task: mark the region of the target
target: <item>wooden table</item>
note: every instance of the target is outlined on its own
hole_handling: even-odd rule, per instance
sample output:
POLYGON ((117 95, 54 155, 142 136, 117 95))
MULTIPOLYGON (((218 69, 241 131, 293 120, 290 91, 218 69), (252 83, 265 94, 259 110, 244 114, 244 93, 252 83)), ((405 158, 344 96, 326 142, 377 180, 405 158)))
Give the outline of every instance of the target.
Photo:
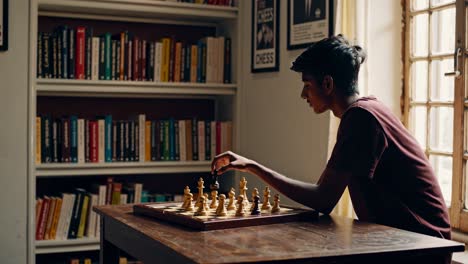
POLYGON ((147 264, 160 263, 244 263, 248 262, 329 263, 401 263, 400 259, 415 261, 412 263, 419 263, 417 259, 424 256, 465 250, 463 244, 380 225, 356 221, 340 217, 321 216, 317 222, 296 222, 208 231, 198 231, 144 217, 133 215, 132 205, 123 205, 119 206, 105 206, 95 207, 95 211, 101 215, 101 241, 100 264, 117 264, 120 250, 124 251, 147 264))

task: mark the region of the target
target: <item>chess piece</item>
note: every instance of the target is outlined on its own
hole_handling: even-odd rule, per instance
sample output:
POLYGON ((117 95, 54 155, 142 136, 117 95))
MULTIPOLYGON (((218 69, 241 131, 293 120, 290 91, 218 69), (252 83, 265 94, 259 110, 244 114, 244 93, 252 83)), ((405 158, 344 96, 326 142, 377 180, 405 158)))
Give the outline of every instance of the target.
POLYGON ((226 196, 223 194, 222 193, 219 197, 219 202, 218 206, 216 210, 216 215, 219 216, 226 216, 227 214, 225 206, 225 202, 226 196))
POLYGON ((204 182, 202 177, 200 177, 198 181, 198 195, 196 203, 197 208, 198 207, 201 199, 201 196, 203 196, 204 182))
POLYGON ((259 205, 259 201, 260 197, 257 195, 253 197, 253 206, 252 210, 251 215, 259 215, 260 213, 259 205))
POLYGON ((190 193, 190 189, 187 185, 184 190, 184 201, 182 205, 181 204, 181 208, 186 209, 188 205, 188 196, 190 193))
POLYGON ((268 186, 266 186, 264 192, 264 196, 263 194, 264 198, 263 203, 261 209, 264 210, 269 210, 271 209, 271 205, 269 201, 270 195, 270 191, 268 186))
POLYGON ((217 199, 218 195, 218 191, 214 190, 211 193, 211 199, 212 199, 211 201, 210 208, 216 208, 218 207, 218 203, 217 199))
POLYGON ((275 194, 274 198, 274 202, 273 206, 271 210, 272 213, 275 213, 280 212, 280 207, 279 203, 280 201, 279 194, 275 194))
POLYGON ((213 174, 212 176, 211 174, 211 179, 210 190, 214 190, 218 191, 219 189, 219 184, 217 178, 218 180, 218 176, 217 174, 213 174))
POLYGON ((247 198, 247 192, 246 192, 248 188, 247 187, 247 182, 245 178, 246 177, 242 177, 242 178, 239 185, 239 195, 242 195, 244 197, 243 202, 245 207, 248 208, 249 208, 250 204, 247 198))
POLYGON ((244 197, 243 195, 239 195, 237 199, 237 203, 238 205, 237 210, 235 214, 235 216, 245 216, 244 208, 245 204, 244 201, 244 197))
POLYGON ((193 211, 194 209, 193 202, 192 204, 193 199, 193 195, 194 194, 190 193, 186 196, 188 196, 187 199, 187 204, 185 208, 186 211, 193 211))
POLYGON ((254 201, 256 196, 258 196, 259 192, 257 188, 254 188, 252 192, 252 204, 250 208, 250 211, 252 211, 254 207, 254 201))
POLYGON ((234 202, 235 196, 235 190, 236 189, 232 188, 231 189, 228 195, 229 195, 229 201, 227 206, 227 210, 229 211, 234 210, 236 210, 236 206, 234 202))
POLYGON ((202 195, 201 197, 200 195, 200 200, 199 204, 200 204, 197 210, 194 214, 194 216, 203 216, 207 215, 206 204, 206 197, 202 195))

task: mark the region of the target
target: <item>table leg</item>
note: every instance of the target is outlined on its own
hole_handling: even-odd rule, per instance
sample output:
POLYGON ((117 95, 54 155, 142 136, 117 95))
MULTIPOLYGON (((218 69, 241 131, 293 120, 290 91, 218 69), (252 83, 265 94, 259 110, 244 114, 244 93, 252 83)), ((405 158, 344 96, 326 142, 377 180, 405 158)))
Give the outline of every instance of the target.
POLYGON ((108 232, 112 232, 112 230, 107 230, 106 231, 104 222, 106 217, 105 216, 101 216, 100 225, 101 230, 100 231, 100 262, 98 263, 105 264, 114 264, 119 263, 119 258, 120 252, 119 248, 114 245, 107 240, 106 239, 106 233, 108 232))

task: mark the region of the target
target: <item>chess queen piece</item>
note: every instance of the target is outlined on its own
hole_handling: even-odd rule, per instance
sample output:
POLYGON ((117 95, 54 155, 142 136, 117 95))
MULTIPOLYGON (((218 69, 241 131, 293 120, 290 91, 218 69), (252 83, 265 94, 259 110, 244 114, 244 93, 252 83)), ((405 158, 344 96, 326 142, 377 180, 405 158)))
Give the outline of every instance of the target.
POLYGON ((206 197, 202 195, 200 198, 199 205, 197 210, 194 214, 194 216, 203 216, 207 215, 206 204, 206 197))
POLYGON ((225 206, 225 202, 226 196, 223 194, 222 193, 219 197, 219 201, 218 206, 216 210, 216 215, 219 216, 226 216, 227 214, 225 206))
POLYGON ((186 196, 188 196, 187 199, 187 204, 185 208, 186 211, 193 211, 194 209, 193 202, 192 204, 193 199, 193 195, 194 194, 190 193, 186 196))
POLYGON ((254 205, 255 197, 259 195, 259 192, 257 188, 254 188, 252 192, 252 204, 250 208, 250 211, 252 211, 254 207, 255 203, 254 205))
POLYGON ((198 181, 198 194, 196 202, 196 205, 198 208, 202 195, 203 197, 204 182, 202 177, 200 177, 198 181))
POLYGON ((268 186, 266 186, 264 192, 263 196, 264 198, 263 203, 261 209, 262 210, 269 210, 271 209, 271 205, 269 200, 270 196, 270 191, 268 186))
POLYGON ((217 198, 218 196, 218 192, 217 190, 213 190, 211 193, 211 199, 212 199, 211 201, 210 208, 217 208, 218 206, 218 202, 217 198))
POLYGON ((235 216, 245 216, 244 206, 245 206, 244 200, 244 196, 243 195, 239 195, 237 199, 237 204, 238 206, 236 211, 235 216))
POLYGON ((247 197, 247 181, 244 176, 242 178, 239 185, 239 195, 241 195, 244 197, 243 201, 245 209, 250 207, 250 204, 247 197))
POLYGON ((274 202, 273 206, 271 210, 271 213, 275 213, 280 212, 280 207, 279 203, 280 201, 279 194, 275 194, 274 198, 274 202))
POLYGON ((229 196, 229 201, 227 206, 227 210, 229 211, 234 210, 236 210, 236 206, 234 201, 235 199, 235 189, 233 188, 232 187, 228 194, 229 196))

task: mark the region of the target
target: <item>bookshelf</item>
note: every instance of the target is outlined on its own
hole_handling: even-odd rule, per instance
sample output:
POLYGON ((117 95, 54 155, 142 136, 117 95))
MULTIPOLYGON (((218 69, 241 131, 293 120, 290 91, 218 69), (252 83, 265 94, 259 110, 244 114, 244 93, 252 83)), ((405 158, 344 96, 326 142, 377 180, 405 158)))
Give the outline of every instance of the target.
MULTIPOLYGON (((152 118, 160 118, 165 108, 176 118, 183 119, 195 111, 204 119, 227 120, 232 121, 232 146, 235 151, 238 147, 239 121, 238 123, 241 88, 238 74, 240 65, 238 61, 240 37, 239 31, 238 7, 222 6, 165 1, 147 0, 32 0, 31 5, 32 22, 30 50, 31 74, 29 125, 30 135, 29 147, 30 157, 29 212, 28 227, 29 233, 35 234, 35 205, 36 193, 45 193, 44 186, 56 179, 62 182, 69 180, 92 181, 106 176, 131 177, 136 174, 141 179, 148 181, 164 179, 170 181, 168 175, 175 174, 180 181, 182 174, 209 173, 211 161, 207 160, 197 161, 114 162, 90 163, 35 163, 36 129, 35 117, 46 112, 65 115, 76 114, 91 115, 88 108, 104 109, 112 104, 144 113, 157 112, 152 118), (95 33, 100 34, 108 27, 126 28, 147 38, 149 33, 144 31, 151 27, 156 27, 152 32, 160 30, 165 34, 184 34, 184 29, 190 27, 194 29, 188 41, 201 35, 218 35, 230 37, 232 42, 231 83, 158 82, 154 81, 90 80, 58 79, 45 79, 36 77, 38 31, 46 31, 62 23, 70 23, 72 27, 84 22, 95 29, 95 33), (87 106, 81 109, 75 105, 87 106)), ((85 238, 66 240, 35 240, 34 235, 29 237, 30 253, 29 260, 34 261, 37 255, 99 250, 99 238, 85 238)), ((121 109, 114 108, 113 113, 118 117, 123 115, 121 109)))

